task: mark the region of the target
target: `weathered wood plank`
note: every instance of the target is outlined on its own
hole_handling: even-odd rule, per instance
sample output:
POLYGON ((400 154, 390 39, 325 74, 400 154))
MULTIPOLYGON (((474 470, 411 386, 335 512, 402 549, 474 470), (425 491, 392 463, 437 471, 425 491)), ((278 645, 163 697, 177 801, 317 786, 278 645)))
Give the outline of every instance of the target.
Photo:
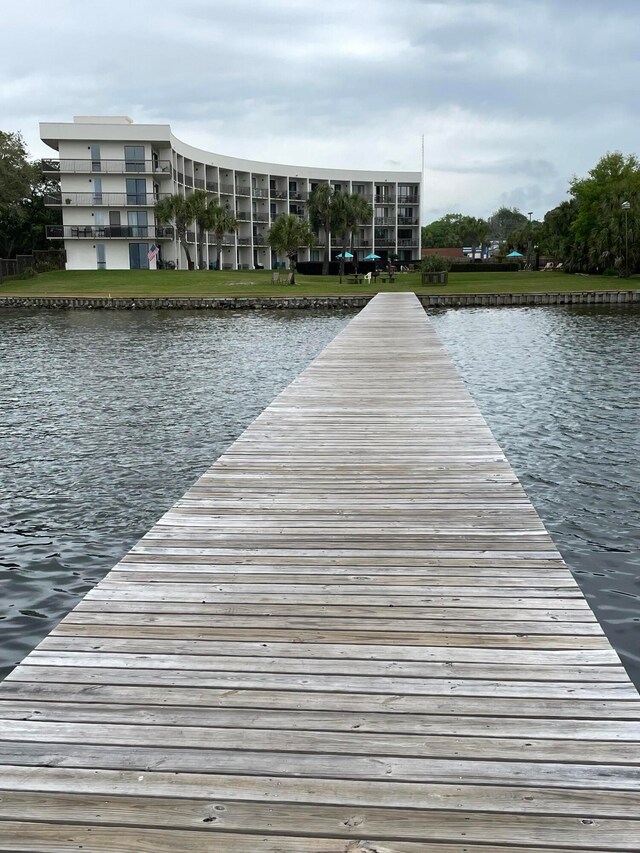
POLYGON ((378 296, 262 414, 0 687, 0 851, 138 851, 214 850, 245 853, 516 853, 637 851, 640 834, 640 698, 414 296, 397 294, 378 296))

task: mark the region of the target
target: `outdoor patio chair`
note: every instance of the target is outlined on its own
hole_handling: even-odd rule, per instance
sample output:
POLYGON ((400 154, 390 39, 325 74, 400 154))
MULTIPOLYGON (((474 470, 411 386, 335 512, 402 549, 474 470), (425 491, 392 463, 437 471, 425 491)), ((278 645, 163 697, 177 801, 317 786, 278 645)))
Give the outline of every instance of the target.
POLYGON ((369 272, 364 275, 364 280, 370 283, 372 278, 372 274, 373 273, 369 272))

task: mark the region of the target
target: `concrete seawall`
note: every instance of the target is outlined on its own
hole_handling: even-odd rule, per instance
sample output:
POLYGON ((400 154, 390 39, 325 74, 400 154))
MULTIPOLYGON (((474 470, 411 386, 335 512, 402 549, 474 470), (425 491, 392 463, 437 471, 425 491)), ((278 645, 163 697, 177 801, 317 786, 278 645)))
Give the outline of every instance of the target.
MULTIPOLYGON (((71 310, 101 309, 112 310, 160 310, 164 309, 177 310, 244 310, 342 308, 362 309, 371 300, 371 296, 345 296, 320 297, 293 296, 263 297, 159 297, 147 298, 117 297, 0 297, 0 310, 27 309, 37 308, 71 310)), ((564 305, 640 304, 640 290, 630 290, 546 292, 538 293, 434 294, 416 294, 424 307, 466 307, 564 305)))

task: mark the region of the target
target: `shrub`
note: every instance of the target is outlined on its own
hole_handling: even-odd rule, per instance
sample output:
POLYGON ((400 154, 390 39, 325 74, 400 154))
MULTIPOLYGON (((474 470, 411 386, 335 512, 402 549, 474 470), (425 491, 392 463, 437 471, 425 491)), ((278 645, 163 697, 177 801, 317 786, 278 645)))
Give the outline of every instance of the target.
POLYGON ((424 257, 421 262, 421 272, 445 272, 449 270, 450 266, 448 259, 440 255, 432 254, 424 257))
POLYGON ((37 276, 36 270, 32 267, 26 267, 16 278, 23 280, 27 280, 33 278, 37 276))

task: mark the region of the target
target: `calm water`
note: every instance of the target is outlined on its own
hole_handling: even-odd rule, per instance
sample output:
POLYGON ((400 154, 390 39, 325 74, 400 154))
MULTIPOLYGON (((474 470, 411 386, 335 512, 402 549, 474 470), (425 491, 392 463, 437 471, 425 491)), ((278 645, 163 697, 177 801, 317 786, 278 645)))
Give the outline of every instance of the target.
MULTIPOLYGON (((0 313, 0 677, 19 661, 189 486, 271 400, 349 320, 350 313, 292 312, 88 312, 0 313)), ((635 680, 640 685, 640 457, 637 447, 640 430, 640 313, 636 310, 538 308, 446 311, 431 316, 501 444, 635 680)))

